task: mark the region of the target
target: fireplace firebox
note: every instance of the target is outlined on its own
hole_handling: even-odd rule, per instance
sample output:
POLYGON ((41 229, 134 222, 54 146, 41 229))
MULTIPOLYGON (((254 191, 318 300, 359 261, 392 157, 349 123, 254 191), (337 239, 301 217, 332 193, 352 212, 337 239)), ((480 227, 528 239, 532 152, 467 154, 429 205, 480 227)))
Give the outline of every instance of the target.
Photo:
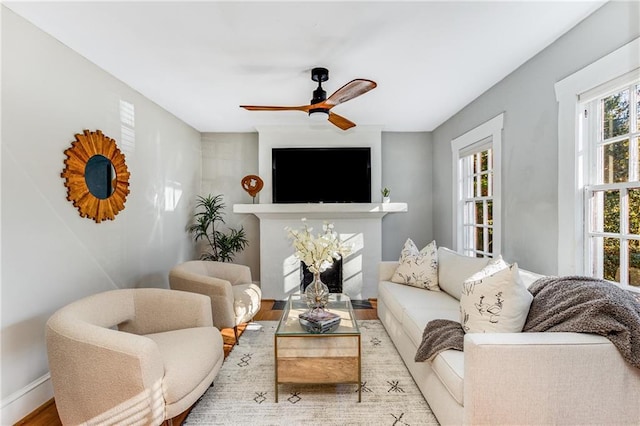
MULTIPOLYGON (((342 285, 343 281, 342 264, 342 258, 341 258, 334 261, 332 265, 320 274, 320 279, 329 289, 329 293, 342 293, 343 290, 342 285)), ((301 282, 300 286, 302 293, 306 288, 313 280, 313 273, 309 271, 308 267, 304 262, 300 262, 301 266, 300 268, 301 282)))

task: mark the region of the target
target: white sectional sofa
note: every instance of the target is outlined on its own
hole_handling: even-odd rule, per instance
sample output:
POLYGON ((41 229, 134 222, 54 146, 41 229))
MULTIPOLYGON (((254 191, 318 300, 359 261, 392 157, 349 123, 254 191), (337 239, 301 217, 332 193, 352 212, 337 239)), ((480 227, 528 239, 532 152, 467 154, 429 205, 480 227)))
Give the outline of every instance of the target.
MULTIPOLYGON (((424 328, 430 320, 439 319, 459 320, 459 300, 464 280, 484 267, 489 260, 462 256, 445 248, 438 248, 438 279, 443 291, 432 291, 395 283, 390 280, 399 262, 381 262, 379 269, 378 315, 419 388, 441 424, 485 424, 492 425, 559 424, 565 425, 606 424, 640 424, 640 370, 628 364, 609 340, 601 336, 589 334, 548 332, 544 333, 467 333, 464 338, 464 351, 448 350, 441 352, 431 361, 415 362, 414 358, 421 341, 424 328)), ((520 276, 527 287, 541 276, 520 269, 520 276)))

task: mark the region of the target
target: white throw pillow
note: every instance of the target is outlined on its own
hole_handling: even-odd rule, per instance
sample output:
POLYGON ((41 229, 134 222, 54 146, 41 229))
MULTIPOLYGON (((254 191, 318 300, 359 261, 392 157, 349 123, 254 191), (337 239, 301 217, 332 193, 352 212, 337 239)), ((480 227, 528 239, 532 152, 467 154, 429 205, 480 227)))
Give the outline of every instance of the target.
POLYGON ((438 247, 438 286, 445 292, 459 301, 460 299, 463 287, 463 281, 486 266, 491 258, 481 258, 466 256, 444 247, 438 247))
POLYGON ((490 259, 488 263, 480 270, 464 280, 461 294, 468 296, 474 293, 474 289, 476 284, 480 284, 483 279, 500 271, 501 270, 509 267, 508 263, 504 261, 501 255, 499 255, 498 258, 490 259))
POLYGON ((519 277, 518 267, 516 263, 499 269, 504 261, 500 258, 488 264, 484 270, 466 280, 460 300, 460 322, 466 333, 501 332, 521 332, 526 320, 533 297, 523 284, 519 277))
POLYGON ((420 251, 412 240, 408 238, 405 243, 399 259, 399 264, 391 279, 392 282, 403 284, 434 291, 440 291, 438 284, 438 273, 437 248, 435 240, 430 243, 420 251))

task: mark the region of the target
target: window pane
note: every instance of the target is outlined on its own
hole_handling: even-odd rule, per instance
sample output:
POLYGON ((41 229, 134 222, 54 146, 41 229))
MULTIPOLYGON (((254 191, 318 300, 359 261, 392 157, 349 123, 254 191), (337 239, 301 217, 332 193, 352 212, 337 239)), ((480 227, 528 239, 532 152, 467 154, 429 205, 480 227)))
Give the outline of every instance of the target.
POLYGON ((480 153, 481 157, 481 171, 487 171, 488 169, 488 162, 489 164, 488 155, 488 151, 484 151, 480 153))
POLYGON ((620 244, 620 240, 616 238, 604 238, 603 251, 603 278, 609 280, 613 281, 617 281, 615 276, 619 266, 620 256, 619 257, 620 244))
POLYGON ((472 197, 478 197, 480 196, 479 185, 479 179, 480 179, 479 175, 474 175, 473 178, 474 191, 472 197))
POLYGON ((483 250, 484 246, 484 241, 483 228, 481 227, 475 227, 476 246, 475 244, 476 251, 477 250, 483 250))
MULTIPOLYGON (((636 138, 635 140, 635 144, 637 148, 636 159, 637 159, 636 164, 636 169, 637 173, 634 180, 639 181, 640 181, 640 138, 636 138)), ((638 125, 640 128, 640 117, 638 120, 638 125)))
POLYGON ((467 225, 475 223, 474 222, 474 203, 472 202, 465 202, 464 211, 463 224, 467 225))
POLYGON ((629 90, 625 90, 603 99, 602 101, 603 119, 603 137, 605 140, 613 137, 625 134, 629 132, 629 90))
POLYGON ((604 191, 604 222, 603 226, 604 232, 620 232, 620 200, 619 191, 604 191))
MULTIPOLYGON (((464 235, 463 246, 465 250, 472 250, 474 246, 474 241, 475 237, 474 235, 475 227, 471 226, 465 226, 464 229, 464 235)), ((467 252, 468 255, 471 252, 467 252)))
POLYGON ((640 240, 629 240, 629 251, 628 255, 629 259, 629 271, 628 284, 635 286, 640 286, 640 240))
POLYGON ((603 170, 603 183, 628 182, 629 156, 629 139, 604 145, 600 148, 603 150, 603 162, 602 166, 603 170))
POLYGON ((588 230, 592 232, 603 232, 603 223, 604 221, 602 215, 604 195, 604 191, 594 191, 592 201, 592 214, 591 219, 587 218, 588 223, 590 227, 588 230))
POLYGON ((475 216, 475 224, 483 224, 483 202, 479 201, 478 200, 475 204, 476 213, 475 216))
POLYGON ((636 109, 637 115, 637 121, 636 119, 637 127, 636 131, 640 131, 640 84, 636 85, 636 99, 638 99, 636 109))
POLYGON ((481 176, 481 196, 485 197, 489 195, 488 186, 488 174, 484 172, 481 176))
POLYGON ((629 216, 628 215, 629 229, 629 233, 634 234, 640 234, 640 189, 630 189, 628 192, 629 216))
POLYGON ((493 206, 493 202, 492 200, 488 200, 487 203, 487 224, 491 226, 493 225, 493 211, 492 213, 493 206))

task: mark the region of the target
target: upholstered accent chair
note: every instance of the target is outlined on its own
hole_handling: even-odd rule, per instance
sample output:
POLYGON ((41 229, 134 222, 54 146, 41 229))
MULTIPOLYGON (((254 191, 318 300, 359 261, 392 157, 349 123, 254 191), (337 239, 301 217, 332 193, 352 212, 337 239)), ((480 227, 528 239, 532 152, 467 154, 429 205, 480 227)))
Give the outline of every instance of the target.
POLYGON ((212 383, 224 360, 223 341, 220 331, 212 325, 211 306, 208 298, 198 294, 166 289, 139 288, 113 290, 93 295, 74 302, 60 309, 49 318, 46 324, 46 339, 49 365, 56 406, 62 423, 66 425, 87 424, 114 425, 126 424, 149 425, 172 424, 171 419, 184 412, 197 401, 212 383))
POLYGON ((238 343, 238 325, 251 321, 260 308, 262 295, 260 287, 253 283, 249 266, 225 262, 194 260, 178 264, 169 271, 169 282, 172 289, 192 292, 210 296, 214 326, 218 328, 234 328, 235 342, 238 343))

